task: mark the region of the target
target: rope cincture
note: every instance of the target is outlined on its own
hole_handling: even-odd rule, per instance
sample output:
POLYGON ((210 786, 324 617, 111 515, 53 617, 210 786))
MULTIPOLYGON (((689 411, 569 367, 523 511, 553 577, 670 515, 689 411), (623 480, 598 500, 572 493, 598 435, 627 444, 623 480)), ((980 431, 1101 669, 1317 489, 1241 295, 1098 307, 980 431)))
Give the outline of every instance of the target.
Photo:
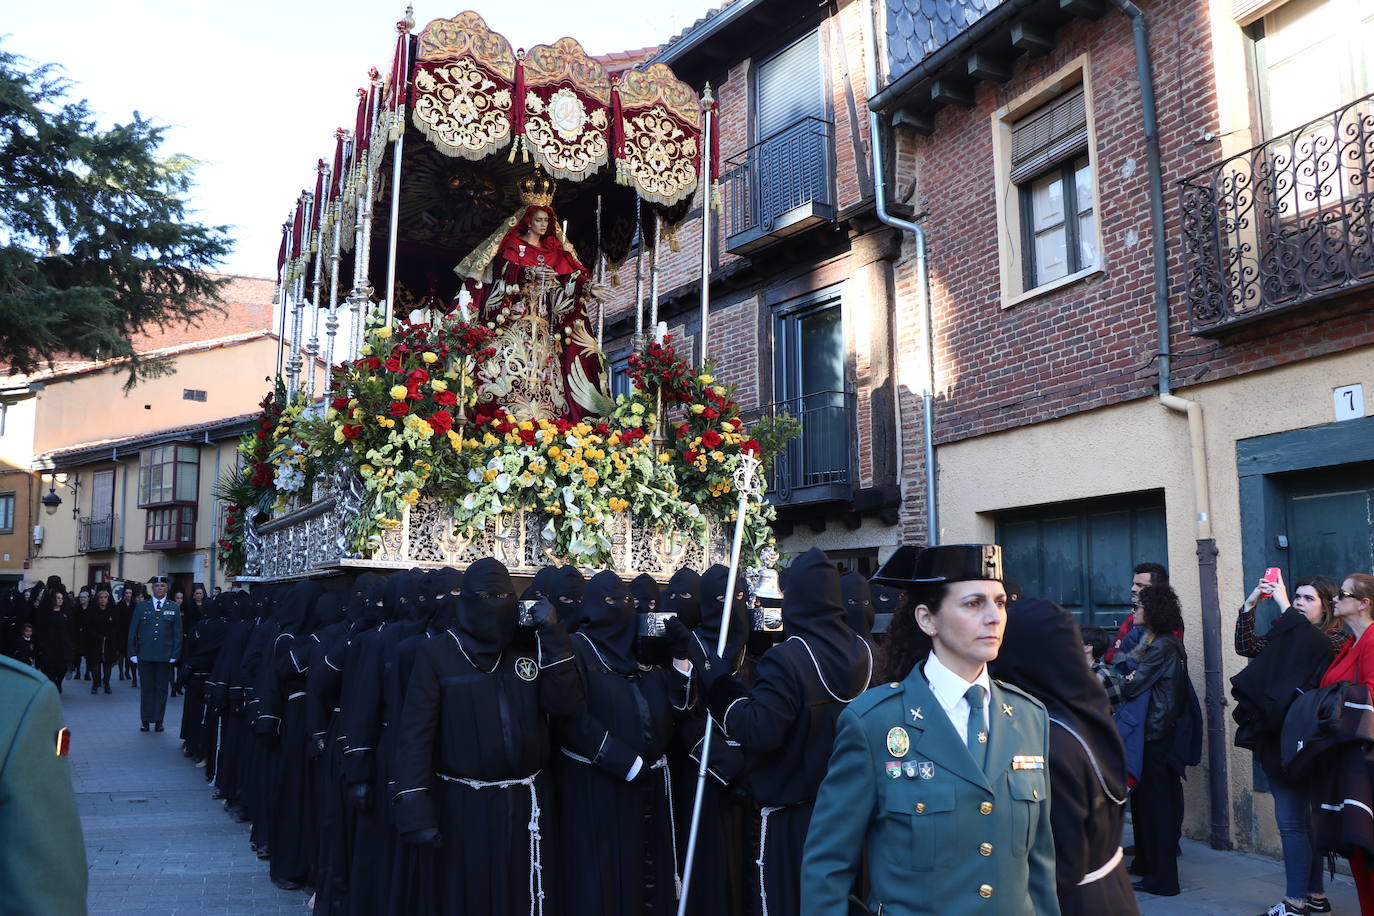
POLYGON ((542 869, 540 816, 541 812, 535 783, 539 770, 530 776, 520 779, 488 782, 436 773, 442 780, 459 783, 477 790, 490 788, 505 789, 523 785, 529 787, 531 811, 527 827, 530 836, 529 855, 531 865, 529 877, 530 916, 542 916, 545 896, 542 880, 542 869))

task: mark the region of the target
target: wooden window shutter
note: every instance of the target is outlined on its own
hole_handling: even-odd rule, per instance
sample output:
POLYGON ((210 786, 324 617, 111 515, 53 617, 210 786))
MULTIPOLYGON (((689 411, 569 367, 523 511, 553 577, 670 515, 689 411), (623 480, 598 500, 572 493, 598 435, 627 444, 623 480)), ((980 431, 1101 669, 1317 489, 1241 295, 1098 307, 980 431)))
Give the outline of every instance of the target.
POLYGON ((1018 183, 1035 176, 1056 163, 1086 150, 1088 143, 1086 112, 1086 98, 1084 88, 1080 86, 1043 106, 1014 124, 1012 130, 1011 180, 1018 183))

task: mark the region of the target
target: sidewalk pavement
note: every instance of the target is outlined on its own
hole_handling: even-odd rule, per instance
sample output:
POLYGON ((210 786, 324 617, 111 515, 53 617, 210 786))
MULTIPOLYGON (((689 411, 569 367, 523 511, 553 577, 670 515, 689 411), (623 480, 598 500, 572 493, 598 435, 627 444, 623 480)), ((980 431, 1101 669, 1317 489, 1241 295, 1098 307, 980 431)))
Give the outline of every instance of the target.
MULTIPOLYGON (((1158 897, 1137 892, 1141 916, 1260 916, 1281 899, 1284 892, 1284 873, 1281 861, 1260 855, 1233 851, 1218 851, 1203 843, 1185 839, 1181 843, 1182 854, 1179 863, 1181 894, 1175 897, 1158 897)), ((1356 916, 1360 912, 1354 884, 1350 876, 1338 874, 1334 879, 1327 878, 1327 889, 1333 908, 1333 916, 1356 916)), ((1132 842, 1128 824, 1125 844, 1132 842)))
POLYGON ((125 681, 111 680, 112 694, 91 695, 89 682, 66 680, 63 685, 63 713, 72 735, 71 756, 74 788, 85 841, 89 876, 88 905, 91 916, 214 914, 218 916, 306 916, 306 893, 280 891, 269 881, 267 864, 250 851, 248 825, 234 823, 211 796, 202 770, 180 752, 181 698, 168 700, 164 733, 139 732, 139 693, 125 681))

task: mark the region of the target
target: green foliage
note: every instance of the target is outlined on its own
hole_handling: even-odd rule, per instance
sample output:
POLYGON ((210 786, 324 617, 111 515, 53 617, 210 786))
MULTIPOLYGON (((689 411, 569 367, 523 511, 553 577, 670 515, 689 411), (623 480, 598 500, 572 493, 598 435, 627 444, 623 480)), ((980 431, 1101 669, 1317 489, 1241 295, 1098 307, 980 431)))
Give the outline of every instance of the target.
POLYGON ((207 227, 190 219, 184 197, 192 186, 196 162, 186 156, 157 156, 165 129, 134 112, 130 123, 99 129, 86 103, 66 101, 69 84, 50 65, 33 67, 14 54, 0 50, 0 329, 0 362, 27 373, 67 354, 89 359, 128 359, 128 383, 168 372, 167 365, 139 359, 129 339, 147 326, 195 321, 217 306, 221 281, 205 275, 231 248, 223 227, 207 227))
POLYGON ((780 412, 775 414, 761 417, 753 421, 749 428, 750 433, 761 446, 760 454, 764 473, 768 471, 776 458, 786 447, 791 440, 800 436, 802 432, 802 425, 798 419, 786 412, 780 412))

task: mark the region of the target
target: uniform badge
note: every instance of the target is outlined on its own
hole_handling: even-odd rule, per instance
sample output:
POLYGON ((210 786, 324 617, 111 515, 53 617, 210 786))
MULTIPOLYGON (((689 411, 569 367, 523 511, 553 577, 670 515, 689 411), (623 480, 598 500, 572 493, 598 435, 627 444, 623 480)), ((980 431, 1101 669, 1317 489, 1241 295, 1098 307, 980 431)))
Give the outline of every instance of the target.
POLYGON ((887 735, 887 748, 893 757, 903 757, 909 752, 910 742, 908 734, 904 728, 898 726, 890 729, 887 735))
POLYGON ((894 780, 898 778, 901 772, 901 764, 897 761, 888 761, 885 766, 886 768, 886 775, 889 780, 894 780))
POLYGON ((1013 713, 1013 706, 1003 703, 1002 708, 1003 713, 1008 717, 1011 717, 1013 713))
POLYGON ((904 776, 909 779, 915 778, 917 774, 917 763, 914 761, 906 761, 902 763, 902 771, 904 776))
POLYGON ((538 671, 537 665, 531 658, 525 657, 519 657, 515 663, 515 672, 523 681, 532 681, 536 678, 538 671))
POLYGON ((932 761, 920 761, 918 764, 918 771, 920 778, 926 780, 934 778, 935 772, 935 768, 932 761))

